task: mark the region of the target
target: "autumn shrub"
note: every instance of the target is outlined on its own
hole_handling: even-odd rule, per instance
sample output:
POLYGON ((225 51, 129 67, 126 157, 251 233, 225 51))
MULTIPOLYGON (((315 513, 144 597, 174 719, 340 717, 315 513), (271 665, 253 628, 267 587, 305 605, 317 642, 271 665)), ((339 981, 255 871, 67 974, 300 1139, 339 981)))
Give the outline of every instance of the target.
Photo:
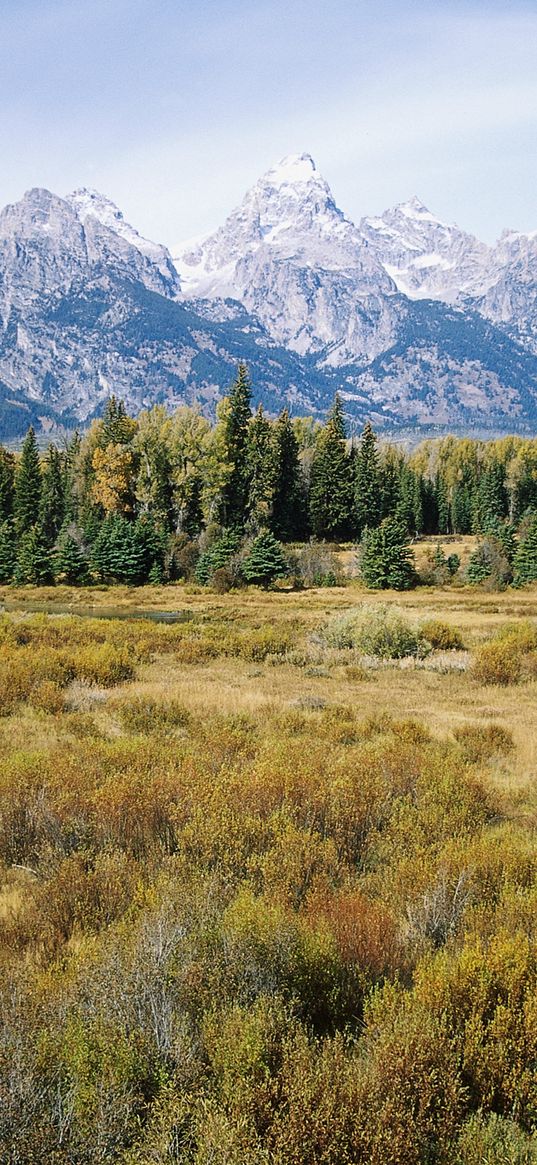
POLYGON ((472 670, 474 677, 483 684, 491 684, 506 685, 533 678, 537 672, 537 625, 522 621, 517 624, 508 624, 498 632, 494 638, 485 643, 476 651, 472 670))
POLYGON ((178 728, 185 728, 190 722, 190 714, 180 702, 174 699, 165 702, 148 697, 139 696, 121 700, 117 707, 118 714, 124 726, 130 731, 142 733, 166 733, 173 732, 178 728))
POLYGON ((76 676, 103 687, 110 687, 132 678, 135 673, 135 666, 131 655, 124 649, 117 648, 106 643, 83 648, 76 655, 76 676))
POLYGON ((433 649, 444 651, 464 649, 464 643, 461 635, 458 629, 447 623, 437 619, 430 619, 421 624, 420 631, 425 640, 430 643, 433 649))
POLYGON ((501 725, 491 723, 483 725, 474 725, 466 724, 454 730, 454 735, 462 749, 465 761, 473 764, 489 761, 492 757, 506 755, 514 749, 514 741, 511 733, 501 725))
POLYGON ((489 1115, 480 1113, 472 1114, 462 1127, 456 1142, 453 1159, 453 1165, 537 1165, 537 1140, 535 1135, 525 1133, 514 1119, 501 1116, 494 1112, 489 1115))

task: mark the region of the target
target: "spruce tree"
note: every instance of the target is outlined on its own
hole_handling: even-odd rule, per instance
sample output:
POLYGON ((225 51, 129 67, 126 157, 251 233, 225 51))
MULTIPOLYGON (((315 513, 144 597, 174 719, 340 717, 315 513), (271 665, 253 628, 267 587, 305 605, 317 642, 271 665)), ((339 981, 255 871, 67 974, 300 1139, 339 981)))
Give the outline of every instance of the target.
POLYGON ((58 536, 65 517, 64 472, 63 458, 55 446, 50 445, 48 450, 42 473, 42 484, 39 511, 39 522, 45 542, 49 547, 53 546, 58 536))
POLYGON ((309 504, 311 526, 316 537, 331 540, 345 540, 351 536, 353 527, 353 487, 350 462, 345 443, 345 431, 340 400, 337 395, 325 425, 318 436, 311 467, 309 504))
POLYGON ((14 497, 15 465, 15 459, 13 454, 4 448, 0 446, 0 522, 11 519, 13 515, 14 497))
POLYGON ((377 442, 377 436, 368 420, 364 427, 356 460, 355 477, 356 487, 356 518, 358 531, 377 526, 380 522, 382 517, 382 498, 379 457, 377 442))
POLYGON ((127 413, 123 401, 118 401, 113 394, 106 403, 103 415, 101 446, 105 447, 110 444, 117 445, 130 444, 136 430, 136 422, 127 413))
POLYGON ((248 438, 248 499, 247 508, 250 529, 255 531, 266 527, 271 520, 276 476, 276 457, 271 424, 265 415, 262 405, 260 405, 250 423, 248 438))
POLYGON ((281 545, 270 531, 266 531, 258 536, 251 545, 249 552, 241 566, 241 572, 246 581, 267 588, 278 578, 283 577, 288 572, 281 545))
POLYGON ((50 550, 45 541, 41 529, 37 524, 20 534, 17 545, 17 557, 14 577, 17 584, 26 584, 45 585, 53 582, 53 570, 50 550))
POLYGON ((445 534, 450 532, 450 508, 447 488, 443 475, 439 472, 435 476, 434 491, 436 506, 438 527, 438 533, 445 534))
POLYGON ((9 583, 13 580, 16 560, 15 536, 12 522, 5 520, 0 522, 0 583, 4 584, 9 583))
POLYGON ((203 585, 207 585, 216 571, 228 565, 238 548, 240 540, 238 532, 234 530, 224 530, 220 536, 201 554, 196 566, 195 575, 196 581, 203 585))
POLYGON ((91 550, 90 559, 92 567, 104 582, 114 582, 138 585, 146 581, 151 567, 143 535, 138 524, 118 514, 110 514, 103 521, 91 550))
POLYGON ((537 581, 537 513, 529 523, 521 539, 514 557, 513 566, 513 585, 518 586, 523 586, 537 581))
POLYGON ((222 522, 226 527, 242 529, 246 521, 249 488, 248 463, 249 427, 252 416, 251 407, 251 388, 246 366, 241 363, 238 368, 237 378, 229 394, 227 413, 224 424, 224 448, 226 461, 231 465, 231 474, 222 492, 221 501, 221 510, 222 522))
POLYGON ((85 581, 88 571, 88 564, 84 546, 82 532, 71 523, 62 529, 59 535, 53 558, 53 566, 55 579, 70 585, 79 585, 85 581))
POLYGON ((23 444, 20 460, 17 467, 15 478, 14 514, 16 531, 19 538, 28 531, 38 522, 41 493, 41 473, 39 455, 33 427, 30 427, 23 444))
POLYGON ((299 445, 287 409, 284 409, 278 418, 274 427, 274 438, 276 473, 273 495, 273 507, 271 527, 276 537, 286 541, 305 537, 307 530, 305 487, 299 456, 299 445))
POLYGON ((385 518, 378 527, 364 532, 360 549, 359 562, 361 577, 368 587, 375 589, 390 589, 402 590, 410 588, 415 583, 415 574, 406 528, 395 518, 385 518))

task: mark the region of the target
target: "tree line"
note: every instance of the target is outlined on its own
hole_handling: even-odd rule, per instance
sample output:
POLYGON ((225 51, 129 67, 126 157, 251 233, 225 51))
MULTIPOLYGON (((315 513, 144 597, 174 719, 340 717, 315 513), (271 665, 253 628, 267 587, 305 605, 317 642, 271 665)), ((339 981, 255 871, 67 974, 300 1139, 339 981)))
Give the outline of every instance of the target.
MULTIPOLYGON (((52 444, 41 456, 33 429, 29 429, 19 456, 0 446, 0 582, 34 583, 103 581, 134 584, 194 577, 206 584, 241 551, 242 579, 262 583, 286 571, 282 542, 361 542, 362 571, 368 585, 410 585, 412 574, 407 545, 416 536, 478 533, 480 541, 469 568, 468 581, 479 582, 494 574, 503 583, 532 581, 537 575, 537 441, 513 436, 487 442, 453 437, 423 443, 411 454, 395 444, 381 443, 368 421, 359 439, 349 439, 341 399, 337 395, 323 425, 310 417, 291 418, 286 408, 272 421, 260 406, 252 411, 252 392, 246 367, 241 364, 229 394, 219 405, 214 426, 195 409, 184 406, 171 415, 159 404, 132 419, 115 396, 110 398, 103 414, 82 436, 77 432, 62 449, 52 444)), ((440 551, 431 569, 436 581, 444 581, 457 565, 440 551)))

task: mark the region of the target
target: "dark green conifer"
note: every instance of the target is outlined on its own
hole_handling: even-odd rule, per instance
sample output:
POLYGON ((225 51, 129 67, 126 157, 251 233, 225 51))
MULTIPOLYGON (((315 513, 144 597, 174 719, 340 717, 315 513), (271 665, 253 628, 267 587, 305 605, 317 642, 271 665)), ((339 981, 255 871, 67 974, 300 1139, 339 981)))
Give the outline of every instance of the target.
POLYGON ((118 401, 113 394, 106 403, 103 415, 102 430, 102 443, 103 448, 110 444, 128 444, 132 439, 136 430, 136 421, 127 414, 123 400, 118 401))
POLYGON ((415 583, 415 575, 407 531, 403 524, 395 518, 385 518, 378 527, 364 532, 360 549, 359 562, 361 576, 368 587, 375 589, 390 589, 402 590, 410 588, 415 583))
POLYGON ((513 582, 515 586, 523 586, 537 581, 537 514, 529 520, 519 543, 513 562, 513 582))
POLYGON ((307 532, 305 486, 299 455, 299 445, 287 409, 284 409, 278 418, 274 427, 274 436, 276 475, 273 496, 273 507, 271 527, 276 537, 286 541, 304 537, 307 532))
POLYGON ((224 443, 226 460, 232 467, 230 477, 222 492, 221 505, 221 512, 223 524, 228 527, 242 529, 246 521, 249 489, 249 467, 248 463, 249 441, 249 427, 252 416, 251 407, 251 388, 246 366, 240 363, 236 380, 229 394, 228 410, 224 425, 224 443))
POLYGON ((56 542, 65 517, 65 497, 64 493, 65 481, 64 459, 55 446, 51 445, 47 452, 42 473, 42 483, 39 510, 39 523, 45 543, 51 548, 56 542))
POLYGON ((9 583, 13 580, 16 560, 15 536, 12 522, 8 520, 0 521, 0 583, 4 584, 9 583))
POLYGON ((88 573, 88 563, 82 533, 74 524, 70 523, 61 530, 57 542, 53 559, 54 576, 56 580, 71 585, 78 585, 84 582, 88 573))
POLYGON ((264 531, 254 540, 247 556, 241 566, 241 573, 247 582, 267 588, 278 578, 284 577, 287 572, 287 567, 281 545, 270 531, 264 531))
POLYGON ((38 521, 41 492, 41 474, 39 454, 33 427, 30 427, 23 444, 21 455, 16 471, 15 480, 14 510, 15 526, 18 537, 31 530, 38 521))
POLYGON ((311 467, 310 488, 310 519, 313 532, 319 538, 334 540, 348 539, 351 535, 353 527, 354 500, 349 457, 346 450, 344 420, 340 401, 337 395, 324 427, 318 435, 311 467))
POLYGON ((260 405, 250 423, 248 438, 248 499, 247 508, 250 529, 255 531, 266 527, 272 518, 275 482, 276 478, 276 452, 273 437, 273 427, 265 415, 262 405, 260 405))
POLYGON ((15 467, 15 457, 11 452, 0 446, 0 521, 5 521, 11 519, 13 515, 14 497, 15 467))
POLYGON ((364 427, 356 459, 355 478, 356 500, 356 519, 358 531, 362 532, 365 528, 372 529, 380 523, 382 516, 382 495, 377 437, 369 421, 367 421, 364 427))
POLYGON ((17 558, 15 570, 15 581, 19 584, 47 585, 53 582, 53 574, 52 557, 39 526, 34 525, 19 536, 17 546, 17 558))

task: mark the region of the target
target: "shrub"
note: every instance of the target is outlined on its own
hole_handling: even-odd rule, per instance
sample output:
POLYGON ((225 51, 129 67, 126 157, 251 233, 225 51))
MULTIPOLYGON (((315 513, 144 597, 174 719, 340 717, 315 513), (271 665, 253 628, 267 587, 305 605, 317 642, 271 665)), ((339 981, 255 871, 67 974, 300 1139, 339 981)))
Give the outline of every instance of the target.
POLYGON ((179 701, 174 700, 164 703, 148 697, 139 696, 120 703, 117 709, 120 719, 126 728, 137 733, 153 733, 171 732, 180 727, 186 727, 191 719, 190 714, 179 701))
POLYGON ((506 685, 520 680, 535 678, 537 663, 537 626, 526 621, 515 624, 509 624, 502 628, 495 638, 481 646, 476 652, 473 667, 473 675, 480 683, 506 685))
POLYGON ((465 759, 470 763, 477 763, 484 762, 498 755, 505 755, 514 749, 514 741, 511 733, 501 725, 491 723, 484 725, 464 725, 454 731, 455 738, 461 746, 465 759))
POLYGON ((526 1134, 514 1120, 494 1113, 487 1115, 480 1113, 471 1116, 462 1128, 457 1141, 456 1153, 453 1159, 453 1165, 537 1165, 537 1139, 533 1136, 526 1134))
POLYGON ((444 651, 464 649, 464 644, 459 631, 451 625, 440 620, 427 620, 421 627, 420 632, 424 639, 428 641, 433 649, 444 651))
POLYGON ((301 585, 307 587, 331 587, 340 585, 342 580, 340 567, 337 559, 334 554, 325 543, 312 541, 294 557, 292 568, 296 585, 301 585))
POLYGON ((427 644, 420 632, 408 622, 402 613, 395 608, 383 605, 364 605, 330 622, 322 633, 325 642, 336 648, 354 648, 366 655, 387 659, 398 659, 407 656, 416 656, 427 652, 427 644))

